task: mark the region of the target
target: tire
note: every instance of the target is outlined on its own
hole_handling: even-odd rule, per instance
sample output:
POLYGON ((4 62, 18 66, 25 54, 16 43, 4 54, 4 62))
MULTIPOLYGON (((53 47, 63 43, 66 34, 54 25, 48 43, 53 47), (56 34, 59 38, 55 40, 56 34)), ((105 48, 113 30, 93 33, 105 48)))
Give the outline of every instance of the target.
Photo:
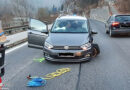
POLYGON ((112 38, 114 36, 113 32, 111 31, 113 30, 110 30, 109 34, 112 38))
POLYGON ((109 31, 107 30, 107 26, 105 25, 106 34, 109 34, 109 31))
POLYGON ((106 34, 109 34, 109 32, 110 31, 106 30, 106 34))
POLYGON ((48 61, 45 56, 45 52, 43 50, 43 57, 44 57, 46 61, 48 61))
POLYGON ((93 44, 92 53, 92 57, 95 57, 100 54, 100 49, 98 45, 99 44, 93 44))

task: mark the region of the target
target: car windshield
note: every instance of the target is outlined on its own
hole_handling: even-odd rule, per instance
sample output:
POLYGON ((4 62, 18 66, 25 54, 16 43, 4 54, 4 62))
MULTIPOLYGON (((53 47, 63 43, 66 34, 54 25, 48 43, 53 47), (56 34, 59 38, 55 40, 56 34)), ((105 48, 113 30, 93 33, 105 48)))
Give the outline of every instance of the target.
POLYGON ((88 33, 87 21, 85 20, 57 20, 53 27, 51 31, 53 33, 88 33))
POLYGON ((116 21, 120 22, 129 21, 130 21, 130 15, 127 15, 123 16, 118 16, 116 17, 116 21))

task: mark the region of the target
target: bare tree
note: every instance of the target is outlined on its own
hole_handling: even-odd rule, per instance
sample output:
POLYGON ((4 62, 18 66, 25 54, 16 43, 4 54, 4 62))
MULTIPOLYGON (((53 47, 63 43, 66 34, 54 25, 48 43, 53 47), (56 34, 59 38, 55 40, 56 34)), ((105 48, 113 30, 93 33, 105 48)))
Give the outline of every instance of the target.
POLYGON ((99 6, 101 6, 105 3, 103 1, 105 0, 66 0, 65 5, 69 6, 71 2, 74 2, 73 6, 74 4, 75 6, 73 7, 79 7, 78 10, 79 8, 78 12, 80 13, 84 12, 89 18, 90 11, 91 9, 96 8, 99 6))
POLYGON ((0 20, 2 20, 2 26, 5 27, 10 27, 10 23, 13 17, 13 15, 11 11, 10 12, 10 8, 9 4, 5 4, 7 5, 0 5, 0 20))
POLYGON ((24 22, 25 18, 32 17, 33 16, 31 12, 32 11, 34 10, 32 10, 33 8, 28 2, 28 0, 12 0, 12 6, 13 10, 12 11, 16 17, 19 17, 23 25, 25 21, 24 22))
POLYGON ((124 0, 126 1, 122 0, 116 0, 116 3, 115 4, 118 9, 119 12, 126 13, 130 13, 130 0, 124 0))
POLYGON ((37 16, 37 19, 42 21, 46 20, 44 19, 49 17, 48 9, 46 8, 39 8, 36 16, 37 16))

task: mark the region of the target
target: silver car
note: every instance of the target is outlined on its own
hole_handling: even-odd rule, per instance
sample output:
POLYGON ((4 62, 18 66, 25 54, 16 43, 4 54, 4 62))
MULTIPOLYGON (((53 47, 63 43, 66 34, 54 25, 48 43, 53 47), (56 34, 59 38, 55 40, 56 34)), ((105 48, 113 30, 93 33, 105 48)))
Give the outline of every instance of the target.
POLYGON ((91 59, 93 55, 93 43, 92 32, 89 23, 88 19, 84 18, 86 17, 76 16, 64 16, 57 18, 51 29, 51 30, 48 31, 48 25, 47 25, 44 23, 37 20, 32 19, 30 23, 30 28, 28 31, 28 46, 31 47, 43 48, 43 52, 45 59, 50 61, 67 62, 76 62, 87 61, 91 60, 91 59))

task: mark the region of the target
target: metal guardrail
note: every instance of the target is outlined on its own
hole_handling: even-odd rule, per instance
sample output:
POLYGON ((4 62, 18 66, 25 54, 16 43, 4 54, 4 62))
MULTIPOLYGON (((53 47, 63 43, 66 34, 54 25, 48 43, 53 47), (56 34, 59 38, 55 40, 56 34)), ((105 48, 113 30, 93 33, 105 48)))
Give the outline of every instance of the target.
POLYGON ((3 29, 6 35, 14 34, 18 32, 26 31, 26 30, 28 27, 28 25, 22 25, 20 26, 16 26, 4 28, 3 29))
POLYGON ((5 30, 17 28, 26 27, 29 25, 22 25, 20 26, 15 26, 11 27, 3 28, 5 30))
POLYGON ((8 45, 6 45, 7 49, 11 48, 18 45, 23 43, 26 42, 27 42, 27 38, 20 40, 8 45))

